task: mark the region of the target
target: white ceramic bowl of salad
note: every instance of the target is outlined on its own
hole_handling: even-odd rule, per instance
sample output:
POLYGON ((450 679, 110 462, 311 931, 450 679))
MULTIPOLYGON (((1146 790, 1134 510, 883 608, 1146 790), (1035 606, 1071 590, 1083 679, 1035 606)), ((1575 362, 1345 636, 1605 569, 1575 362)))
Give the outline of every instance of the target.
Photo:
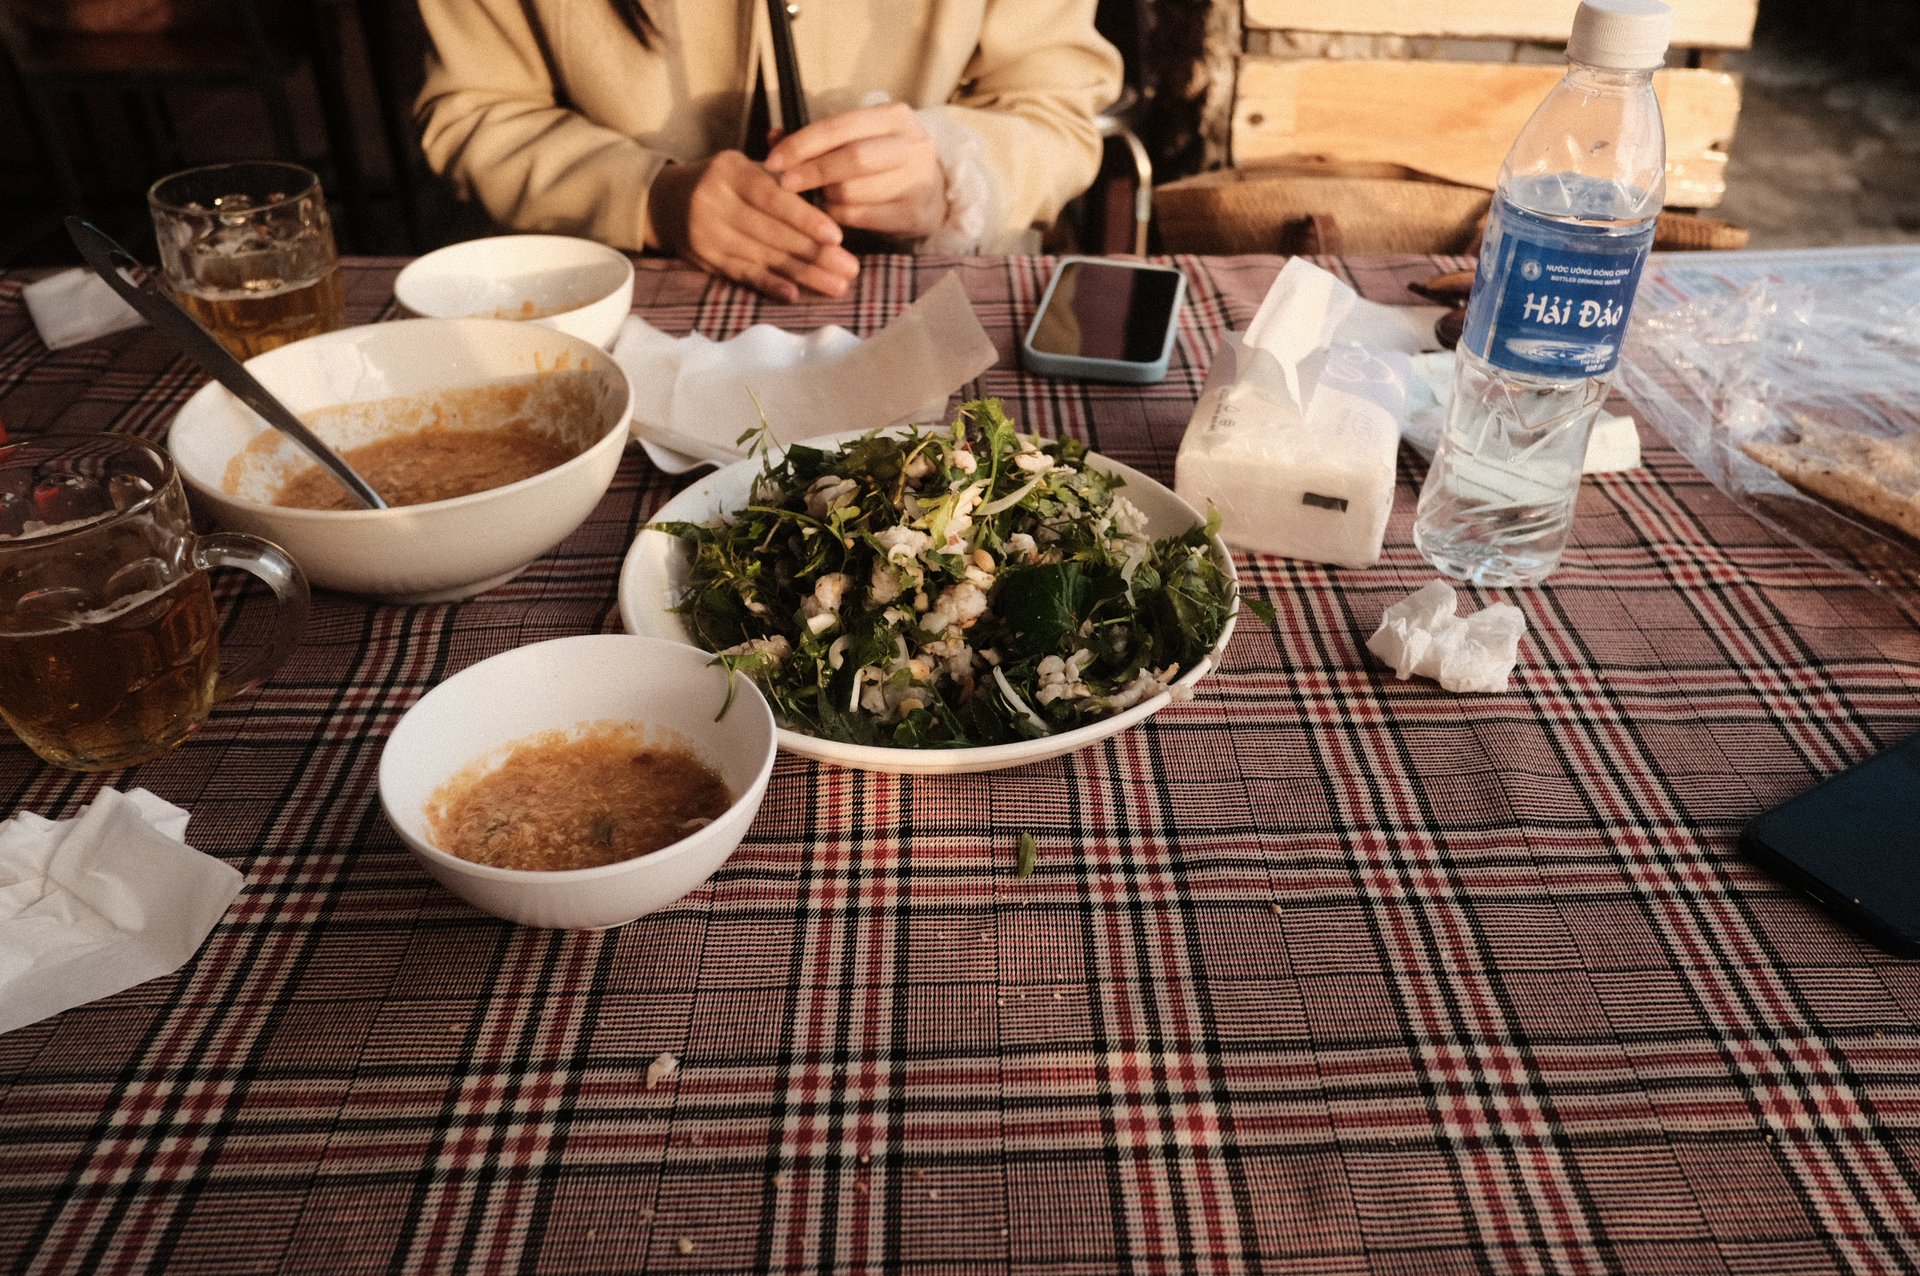
POLYGON ((529 322, 577 336, 604 349, 610 348, 633 305, 634 264, 624 253, 592 240, 561 235, 515 234, 469 240, 429 252, 404 267, 394 282, 395 299, 412 315, 434 318, 495 318, 529 322))
POLYGON ((665 907, 706 881, 734 852, 762 804, 775 756, 774 724, 766 703, 747 679, 730 679, 708 654, 682 644, 622 634, 594 634, 538 642, 482 660, 436 685, 402 717, 382 752, 377 780, 386 817, 428 873, 456 895, 487 912, 524 925, 603 930, 665 907), (733 799, 722 815, 671 844, 637 857, 591 867, 550 870, 500 867, 457 857, 438 846, 428 808, 439 790, 457 775, 495 765, 511 745, 537 735, 612 720, 685 747, 720 775, 733 799))
MULTIPOLYGON (((1218 659, 1233 631, 1238 579, 1227 547, 1214 535, 1206 550, 1222 571, 1228 611, 1219 634, 1203 656, 1184 667, 1166 688, 1082 725, 1040 736, 965 747, 904 747, 887 744, 855 743, 801 730, 783 722, 778 732, 779 744, 793 753, 858 769, 904 774, 943 774, 997 770, 1064 755, 1133 727, 1177 699, 1184 699, 1218 659)), ((619 607, 629 633, 699 644, 684 616, 675 610, 688 592, 692 556, 684 539, 650 527, 639 534, 625 561, 619 584, 619 607)), ((704 523, 718 515, 733 515, 748 504, 764 465, 758 458, 724 467, 689 486, 655 513, 653 523, 704 523)), ((1164 485, 1137 470, 1090 453, 1084 464, 1122 481, 1121 492, 1145 517, 1147 535, 1154 538, 1177 536, 1204 522, 1199 513, 1164 485)), ((848 435, 806 440, 808 446, 833 449, 861 436, 848 435)))

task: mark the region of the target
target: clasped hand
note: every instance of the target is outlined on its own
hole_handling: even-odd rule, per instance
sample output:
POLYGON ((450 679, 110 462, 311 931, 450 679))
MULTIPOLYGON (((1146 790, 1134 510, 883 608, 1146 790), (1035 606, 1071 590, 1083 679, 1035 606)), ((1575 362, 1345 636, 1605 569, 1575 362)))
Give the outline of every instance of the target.
POLYGON ((945 176, 932 140, 911 107, 890 103, 847 111, 821 120, 777 140, 763 166, 730 149, 696 164, 670 165, 655 178, 649 204, 648 244, 675 254, 708 271, 748 285, 788 303, 799 300, 802 290, 827 297, 841 297, 859 271, 859 260, 842 246, 843 228, 859 228, 910 240, 932 234, 946 218, 945 176), (805 202, 805 191, 823 191, 824 211, 805 202))

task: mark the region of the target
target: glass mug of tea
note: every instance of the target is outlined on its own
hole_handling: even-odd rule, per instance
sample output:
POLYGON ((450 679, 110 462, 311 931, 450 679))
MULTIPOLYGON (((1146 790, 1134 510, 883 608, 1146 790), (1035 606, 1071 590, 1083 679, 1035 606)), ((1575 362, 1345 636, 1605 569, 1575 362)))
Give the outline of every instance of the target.
POLYGON ((319 177, 300 165, 272 162, 238 162, 194 168, 159 180, 147 192, 164 280, 172 295, 236 357, 243 360, 293 341, 338 328, 344 323, 343 290, 335 241, 319 177))
POLYGON ((219 701, 257 685, 291 651, 308 607, 308 585, 296 564, 278 547, 248 535, 194 535, 184 490, 170 458, 131 435, 99 434, 0 447, 0 715, 27 746, 49 763, 88 772, 117 769, 155 758, 183 740, 219 701), (235 669, 219 672, 218 619, 207 573, 213 567, 239 567, 265 580, 280 604, 273 637, 235 669))

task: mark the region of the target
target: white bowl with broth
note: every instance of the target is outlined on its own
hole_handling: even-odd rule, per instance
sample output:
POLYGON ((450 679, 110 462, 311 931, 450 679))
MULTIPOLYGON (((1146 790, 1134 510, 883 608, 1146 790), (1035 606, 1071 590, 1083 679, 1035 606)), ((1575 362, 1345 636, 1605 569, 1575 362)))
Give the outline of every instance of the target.
POLYGON ((634 264, 624 253, 593 240, 557 235, 525 234, 489 237, 461 242, 427 253, 404 267, 393 285, 396 301, 414 316, 439 318, 482 317, 529 322, 572 334, 609 349, 633 306, 634 264))
POLYGON ((299 562, 314 586, 391 602, 426 603, 466 598, 512 579, 581 524, 609 488, 627 439, 632 394, 624 373, 604 351, 578 338, 546 328, 500 320, 420 320, 353 327, 296 342, 246 361, 255 376, 337 451, 352 453, 375 444, 402 449, 402 436, 484 456, 488 437, 537 444, 556 462, 528 476, 454 497, 401 504, 422 491, 384 490, 381 476, 365 474, 392 507, 386 510, 293 508, 278 502, 288 482, 317 467, 298 446, 266 425, 226 389, 210 382, 190 398, 171 424, 167 445, 195 501, 220 525, 278 543, 299 562))
POLYGON ((444 680, 412 707, 393 730, 379 762, 379 791, 385 815, 428 873, 456 895, 486 912, 521 924, 568 929, 602 929, 628 922, 671 904, 707 880, 737 848, 761 806, 776 754, 773 718, 764 699, 747 678, 729 678, 708 653, 683 644, 622 634, 595 634, 543 641, 492 656, 444 680), (619 723, 662 747, 684 749, 717 773, 732 799, 718 817, 655 851, 583 869, 504 868, 460 857, 440 846, 431 812, 450 787, 497 769, 519 743, 619 723))

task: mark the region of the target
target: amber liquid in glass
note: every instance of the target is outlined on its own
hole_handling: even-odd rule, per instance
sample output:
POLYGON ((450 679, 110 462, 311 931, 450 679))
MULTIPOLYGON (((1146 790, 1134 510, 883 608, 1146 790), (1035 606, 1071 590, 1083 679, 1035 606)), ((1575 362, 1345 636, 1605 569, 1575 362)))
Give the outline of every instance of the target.
POLYGON ((88 614, 81 622, 46 628, 46 618, 15 614, 0 618, 0 700, 6 721, 25 744, 57 764, 90 771, 117 769, 156 757, 181 741, 209 713, 217 677, 217 619, 207 574, 196 570, 160 590, 145 592, 107 611, 88 614))
POLYGON ((213 333, 232 354, 243 360, 285 344, 339 328, 344 323, 344 294, 340 268, 336 264, 316 279, 296 284, 245 292, 206 296, 176 288, 173 293, 186 311, 213 333))

